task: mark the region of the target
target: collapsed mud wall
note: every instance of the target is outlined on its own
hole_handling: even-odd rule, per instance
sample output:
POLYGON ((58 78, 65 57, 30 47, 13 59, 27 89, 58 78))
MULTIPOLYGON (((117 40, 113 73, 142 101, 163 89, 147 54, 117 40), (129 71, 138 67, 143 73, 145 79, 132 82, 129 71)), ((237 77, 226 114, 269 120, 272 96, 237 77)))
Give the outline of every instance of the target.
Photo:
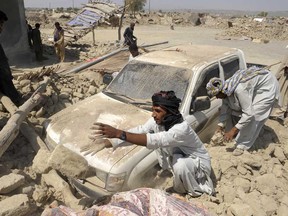
POLYGON ((28 53, 29 51, 26 22, 25 17, 25 11, 24 4, 23 0, 2 0, 0 3, 0 7, 3 12, 7 14, 8 20, 4 25, 3 31, 0 36, 0 41, 5 51, 8 58, 9 58, 10 62, 14 62, 21 58, 20 56, 28 53))

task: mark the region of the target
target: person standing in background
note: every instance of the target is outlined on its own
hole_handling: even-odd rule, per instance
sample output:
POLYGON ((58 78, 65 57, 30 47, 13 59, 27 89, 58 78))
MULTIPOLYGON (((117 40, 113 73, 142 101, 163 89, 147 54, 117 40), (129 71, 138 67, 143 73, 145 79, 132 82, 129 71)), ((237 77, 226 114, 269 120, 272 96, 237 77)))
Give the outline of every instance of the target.
POLYGON ((43 59, 43 47, 42 43, 41 34, 39 29, 41 24, 37 23, 36 22, 35 27, 32 32, 32 38, 34 50, 36 56, 36 60, 38 61, 42 61, 43 59))
POLYGON ((65 52, 64 35, 64 31, 62 27, 61 27, 59 22, 55 22, 54 39, 54 44, 56 55, 57 55, 60 62, 63 62, 65 57, 65 52))

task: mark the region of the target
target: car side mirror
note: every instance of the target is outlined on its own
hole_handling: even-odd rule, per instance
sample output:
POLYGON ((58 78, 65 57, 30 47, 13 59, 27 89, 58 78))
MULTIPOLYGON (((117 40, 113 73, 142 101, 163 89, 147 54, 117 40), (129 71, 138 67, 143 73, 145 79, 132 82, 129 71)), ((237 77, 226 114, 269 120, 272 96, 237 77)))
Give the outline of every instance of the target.
POLYGON ((190 109, 191 112, 194 112, 206 110, 210 108, 211 106, 210 98, 207 96, 201 96, 196 98, 192 101, 192 103, 190 109))
POLYGON ((112 81, 114 77, 110 74, 104 74, 103 77, 103 83, 107 85, 112 81))

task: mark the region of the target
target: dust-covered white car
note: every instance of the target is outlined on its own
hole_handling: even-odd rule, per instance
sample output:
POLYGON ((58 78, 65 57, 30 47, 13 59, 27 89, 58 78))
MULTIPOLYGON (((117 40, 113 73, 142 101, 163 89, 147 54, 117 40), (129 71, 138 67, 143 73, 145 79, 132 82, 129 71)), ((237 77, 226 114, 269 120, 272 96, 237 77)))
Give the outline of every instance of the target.
POLYGON ((208 141, 211 137, 216 126, 221 101, 214 98, 209 98, 206 91, 206 83, 213 77, 230 78, 237 70, 246 68, 246 64, 242 50, 237 49, 213 46, 185 44, 143 54, 128 63, 103 91, 61 111, 50 118, 49 123, 46 127, 46 141, 51 147, 61 144, 86 158, 90 167, 90 171, 85 179, 70 179, 74 186, 88 196, 93 198, 139 187, 144 186, 143 177, 158 163, 155 152, 144 147, 132 145, 115 149, 111 148, 104 149, 92 156, 91 154, 85 155, 79 149, 89 142, 89 129, 94 121, 102 122, 124 130, 143 124, 151 117, 151 95, 162 90, 173 90, 182 101, 180 109, 183 116, 197 133, 203 142, 208 141))

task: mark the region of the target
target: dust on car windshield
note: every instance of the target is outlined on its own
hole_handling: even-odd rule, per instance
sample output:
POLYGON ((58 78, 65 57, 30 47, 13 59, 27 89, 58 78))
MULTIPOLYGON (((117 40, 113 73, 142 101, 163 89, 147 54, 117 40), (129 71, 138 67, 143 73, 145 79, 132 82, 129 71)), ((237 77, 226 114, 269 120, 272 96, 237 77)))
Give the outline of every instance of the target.
POLYGON ((127 64, 122 71, 112 82, 107 89, 109 91, 116 92, 120 94, 125 95, 131 98, 138 99, 144 99, 149 100, 154 93, 162 90, 166 91, 171 90, 175 91, 176 95, 183 100, 185 92, 188 87, 189 82, 192 72, 184 68, 180 68, 162 65, 153 64, 144 62, 134 61, 134 62, 127 64))

